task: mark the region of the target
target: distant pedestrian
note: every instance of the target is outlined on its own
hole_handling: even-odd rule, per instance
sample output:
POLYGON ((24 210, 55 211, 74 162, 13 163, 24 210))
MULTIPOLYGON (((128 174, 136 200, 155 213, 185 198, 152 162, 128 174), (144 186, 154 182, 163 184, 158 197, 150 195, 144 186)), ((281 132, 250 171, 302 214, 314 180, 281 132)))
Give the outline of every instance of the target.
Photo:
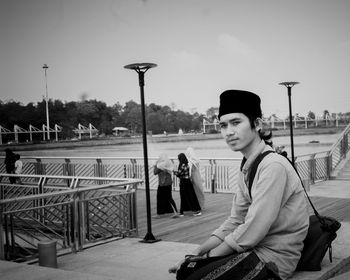
POLYGON ((199 203, 202 210, 204 209, 205 198, 203 188, 203 180, 201 176, 200 169, 200 160, 196 155, 193 148, 192 147, 188 147, 185 152, 185 154, 188 160, 190 177, 192 183, 199 203))
POLYGON ((162 153, 159 157, 154 167, 154 174, 159 176, 158 177, 157 200, 157 214, 154 218, 160 218, 162 214, 173 213, 172 218, 178 218, 178 212, 175 201, 173 200, 172 193, 172 174, 174 170, 173 164, 166 154, 162 153))
MULTIPOLYGON (((14 174, 15 172, 15 164, 16 158, 15 160, 15 155, 11 149, 7 148, 6 147, 5 152, 6 154, 4 162, 5 166, 6 173, 10 174, 14 174)), ((15 183, 16 179, 13 177, 9 177, 9 180, 11 184, 15 183)))
MULTIPOLYGON (((21 158, 19 154, 15 154, 15 160, 16 158, 15 165, 15 169, 14 173, 17 174, 21 174, 22 172, 23 166, 23 162, 19 159, 21 158)), ((22 184, 21 179, 20 177, 16 177, 15 180, 20 184, 22 184)))
POLYGON ((201 212, 201 208, 199 203, 192 183, 190 177, 189 165, 187 157, 184 153, 180 153, 178 156, 179 163, 178 170, 174 172, 176 176, 180 178, 180 197, 181 201, 180 206, 180 217, 184 217, 184 211, 192 211, 194 216, 198 216, 202 214, 201 212))

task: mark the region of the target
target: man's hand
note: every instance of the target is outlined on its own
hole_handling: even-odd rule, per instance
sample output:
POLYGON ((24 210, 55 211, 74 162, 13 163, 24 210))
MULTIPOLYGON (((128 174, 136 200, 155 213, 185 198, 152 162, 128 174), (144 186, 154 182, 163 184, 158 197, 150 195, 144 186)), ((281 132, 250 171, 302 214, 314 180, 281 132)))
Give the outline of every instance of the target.
POLYGON ((168 271, 170 273, 176 273, 177 271, 185 260, 186 259, 183 259, 181 260, 174 265, 169 268, 168 271))
POLYGON ((214 248, 210 251, 210 256, 223 256, 231 254, 236 252, 225 242, 222 242, 220 245, 214 248))

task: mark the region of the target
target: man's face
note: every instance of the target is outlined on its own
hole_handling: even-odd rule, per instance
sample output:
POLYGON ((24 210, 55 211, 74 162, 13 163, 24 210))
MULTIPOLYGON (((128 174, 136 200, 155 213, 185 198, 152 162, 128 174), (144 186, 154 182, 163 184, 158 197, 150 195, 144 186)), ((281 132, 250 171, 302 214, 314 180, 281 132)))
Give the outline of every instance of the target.
POLYGON ((228 114, 220 116, 220 121, 221 133, 228 145, 233 151, 239 151, 245 154, 250 151, 250 148, 258 136, 258 134, 255 128, 252 128, 249 120, 247 116, 241 113, 232 113, 228 114))

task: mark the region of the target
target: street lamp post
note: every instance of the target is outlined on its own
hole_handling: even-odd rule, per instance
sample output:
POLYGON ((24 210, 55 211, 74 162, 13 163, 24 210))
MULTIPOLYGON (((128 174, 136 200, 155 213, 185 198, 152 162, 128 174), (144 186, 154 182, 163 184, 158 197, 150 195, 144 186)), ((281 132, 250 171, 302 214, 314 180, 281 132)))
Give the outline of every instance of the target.
POLYGON ((289 109, 289 116, 290 130, 291 148, 291 157, 293 166, 295 166, 294 152, 294 148, 293 131, 292 113, 291 96, 291 88, 295 85, 300 83, 298 82, 282 82, 278 84, 280 85, 284 85, 288 90, 289 109))
POLYGON ((45 75, 46 92, 46 114, 47 130, 47 140, 50 140, 50 136, 49 119, 49 115, 48 100, 49 102, 48 98, 48 94, 47 77, 47 69, 49 68, 47 64, 44 64, 42 68, 44 69, 45 75))
POLYGON ((143 137, 143 147, 144 161, 145 183, 146 198, 147 218, 147 233, 142 241, 146 243, 153 243, 159 241, 159 239, 157 239, 153 236, 152 232, 151 217, 150 198, 149 177, 148 164, 147 141, 147 137, 146 120, 145 113, 144 90, 144 75, 149 69, 157 66, 156 64, 150 63, 136 63, 123 66, 127 69, 134 70, 138 73, 140 90, 141 100, 142 125, 143 137))

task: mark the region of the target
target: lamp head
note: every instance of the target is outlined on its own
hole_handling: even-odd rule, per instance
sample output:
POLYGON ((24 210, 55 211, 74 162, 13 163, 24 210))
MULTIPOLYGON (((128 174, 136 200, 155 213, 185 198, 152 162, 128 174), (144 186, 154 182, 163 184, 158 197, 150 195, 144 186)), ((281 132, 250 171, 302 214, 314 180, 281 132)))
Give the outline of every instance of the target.
POLYGON ((157 67, 157 64, 151 63, 132 63, 134 64, 129 64, 124 66, 125 70, 126 69, 134 70, 138 72, 144 71, 145 73, 148 69, 152 68, 157 67))
POLYGON ((283 85, 287 87, 288 88, 290 88, 297 84, 299 84, 299 82, 291 81, 289 82, 283 82, 279 83, 279 85, 283 85))

